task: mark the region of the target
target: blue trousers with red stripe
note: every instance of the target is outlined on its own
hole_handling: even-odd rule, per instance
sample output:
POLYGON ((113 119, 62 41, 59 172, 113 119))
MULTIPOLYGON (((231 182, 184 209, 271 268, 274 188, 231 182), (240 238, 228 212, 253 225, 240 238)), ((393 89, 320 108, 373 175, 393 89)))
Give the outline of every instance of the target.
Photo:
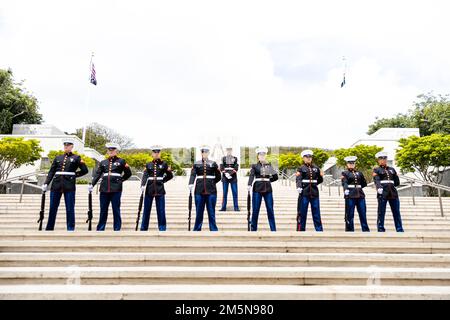
POLYGON ((299 227, 298 230, 301 231, 306 231, 306 226, 308 207, 311 203, 311 208, 314 225, 316 231, 323 231, 321 219, 320 208, 320 202, 318 197, 311 197, 299 195, 298 206, 297 210, 298 210, 300 217, 299 227))
POLYGON ((49 216, 46 228, 47 231, 51 231, 54 230, 56 219, 58 209, 62 195, 64 194, 64 198, 66 210, 66 225, 68 231, 75 231, 75 213, 74 209, 75 205, 75 192, 63 192, 65 193, 55 191, 51 191, 50 196, 50 203, 49 216))
POLYGON ((97 231, 104 231, 106 226, 108 216, 108 212, 109 204, 113 205, 112 206, 113 214, 113 225, 114 231, 120 231, 122 222, 121 219, 120 207, 121 203, 121 196, 122 192, 100 192, 100 217, 99 222, 97 226, 97 231))
POLYGON ((209 227, 210 231, 218 231, 215 218, 215 208, 216 204, 217 196, 216 194, 210 194, 206 195, 196 194, 195 196, 196 214, 196 218, 193 231, 201 231, 203 221, 205 206, 207 210, 208 215, 209 227))

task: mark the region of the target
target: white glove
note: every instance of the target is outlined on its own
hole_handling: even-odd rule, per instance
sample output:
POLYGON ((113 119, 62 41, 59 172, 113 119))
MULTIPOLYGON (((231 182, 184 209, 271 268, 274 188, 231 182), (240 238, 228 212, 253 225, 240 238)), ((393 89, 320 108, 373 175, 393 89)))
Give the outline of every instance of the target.
POLYGON ((46 192, 47 190, 48 185, 47 184, 43 184, 41 188, 42 188, 42 192, 46 192))
POLYGON ((188 187, 191 193, 193 191, 194 187, 194 185, 192 184, 188 186, 188 187))
POLYGON ((347 189, 347 190, 344 191, 344 195, 347 196, 348 196, 350 192, 351 191, 347 189))
POLYGON ((225 175, 227 179, 231 179, 233 177, 227 172, 226 171, 225 175))
POLYGON ((91 193, 92 193, 93 189, 94 188, 92 184, 89 184, 88 187, 88 192, 91 193))
POLYGON ((302 188, 297 188, 297 191, 299 194, 302 193, 303 188, 302 190, 302 188))
POLYGON ((380 193, 380 196, 383 192, 383 188, 378 188, 377 191, 379 195, 380 193))
POLYGON ((144 193, 146 188, 146 186, 142 186, 140 187, 141 193, 144 193))
POLYGON ((247 188, 247 189, 250 193, 252 191, 252 187, 250 184, 247 188))

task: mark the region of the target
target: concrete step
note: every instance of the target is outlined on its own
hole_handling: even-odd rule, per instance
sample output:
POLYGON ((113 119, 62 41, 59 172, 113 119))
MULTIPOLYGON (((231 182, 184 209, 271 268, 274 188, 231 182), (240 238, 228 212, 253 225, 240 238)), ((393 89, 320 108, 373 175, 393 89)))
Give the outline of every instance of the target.
MULTIPOLYGON (((23 195, 21 203, 19 195, 12 197, 0 194, 0 199, 2 204, 28 204, 39 203, 41 200, 41 195, 23 195)), ((298 199, 298 195, 284 192, 279 194, 274 193, 274 203, 282 203, 296 203, 298 199)), ((166 194, 165 198, 167 202, 184 203, 188 201, 189 193, 180 193, 176 194, 166 194)), ((415 205, 424 205, 428 204, 432 205, 439 206, 439 197, 419 197, 415 199, 415 205)), ((321 195, 320 198, 320 202, 325 204, 327 203, 344 202, 344 196, 332 196, 332 197, 321 195)), ((130 195, 122 194, 121 201, 125 203, 137 203, 139 200, 140 194, 130 195)), ((400 197, 400 202, 406 205, 414 205, 412 198, 408 197, 400 197)), ((87 194, 81 194, 77 193, 76 198, 76 202, 87 202, 87 194)), ((366 203, 371 204, 377 204, 377 199, 375 195, 366 197, 366 203)), ((246 193, 238 197, 239 202, 245 203, 247 199, 247 195, 246 193)), ((450 202, 450 199, 446 197, 441 197, 443 204, 450 202)), ((93 194, 93 201, 98 202, 99 200, 99 194, 93 194)), ((217 198, 218 202, 221 202, 223 198, 221 193, 218 193, 217 198)), ((228 204, 232 205, 232 198, 228 197, 228 204)), ((49 201, 49 195, 45 198, 49 201)))
MULTIPOLYGON (((422 207, 411 207, 401 206, 401 212, 404 214, 438 216, 442 216, 438 208, 432 208, 424 206, 422 207)), ((10 206, 0 210, 0 215, 13 214, 24 214, 38 212, 40 211, 40 205, 27 207, 21 206, 10 206)), ((321 212, 326 213, 344 212, 345 208, 344 204, 340 205, 320 206, 321 212)), ((275 213, 283 213, 287 212, 294 213, 298 212, 296 203, 289 206, 285 206, 275 205, 274 208, 275 213)), ((187 211, 187 204, 176 206, 166 202, 166 212, 181 213, 187 211)), ((121 211, 126 212, 137 212, 138 208, 137 204, 129 206, 125 205, 121 205, 121 211)), ((216 205, 216 212, 222 214, 232 214, 236 212, 230 206, 226 212, 219 211, 221 205, 216 205)), ((84 212, 88 210, 88 206, 76 204, 75 208, 76 212, 84 212)), ((377 205, 367 206, 367 212, 377 212, 377 205)), ((246 212, 246 207, 245 203, 240 205, 241 212, 246 212)), ((93 207, 94 212, 100 212, 100 207, 94 204, 93 207)), ((450 217, 450 212, 444 211, 444 217, 450 217)), ((65 211, 65 206, 60 205, 59 210, 61 211, 65 211)), ((47 203, 45 211, 48 213, 49 207, 47 203)), ((261 211, 265 211, 264 203, 262 205, 261 211)), ((193 205, 194 210, 195 212, 195 205, 193 205)), ((155 208, 153 205, 152 212, 155 208)), ((390 211, 388 207, 388 214, 390 211)))
POLYGON ((450 299, 450 287, 446 286, 381 286, 377 285, 367 286, 344 286, 340 285, 334 286, 306 286, 272 285, 196 285, 187 285, 50 285, 38 285, 0 286, 0 299, 34 299, 38 298, 44 300, 53 299, 76 300, 80 299, 91 300, 108 299, 113 300, 136 299, 159 299, 182 300, 192 299, 211 300, 275 300, 279 299, 292 300, 317 300, 321 299, 332 300, 339 299, 360 300, 377 299, 384 300, 393 299, 397 300, 426 299, 439 299, 446 300, 450 299))
POLYGON ((103 241, 107 242, 114 241, 134 241, 139 242, 151 240, 154 241, 171 241, 224 242, 260 241, 281 242, 315 242, 324 241, 340 243, 344 245, 349 242, 389 242, 450 243, 450 234, 446 233, 432 232, 411 232, 399 233, 389 232, 383 233, 373 232, 369 233, 357 232, 313 232, 315 231, 301 232, 292 231, 284 232, 249 232, 245 231, 237 232, 192 232, 184 231, 162 232, 154 231, 140 232, 130 231, 116 232, 108 231, 102 232, 77 230, 73 232, 61 231, 46 232, 32 231, 25 233, 18 233, 15 231, 10 231, 0 230, 0 237, 2 241, 52 241, 56 242, 63 241, 103 241))
MULTIPOLYGON (((450 229, 439 224, 429 226, 416 224, 416 225, 409 224, 405 222, 403 225, 406 232, 425 232, 429 231, 434 232, 448 233, 450 229)), ((37 231, 38 225, 35 220, 25 224, 12 223, 3 225, 0 229, 3 230, 26 232, 37 231)), ((232 232, 243 231, 247 231, 247 224, 245 220, 240 223, 231 224, 218 220, 217 225, 220 231, 232 232)), ((169 219, 166 232, 179 231, 188 231, 188 222, 172 223, 169 219)), ((339 224, 330 224, 323 221, 324 232, 331 232, 344 231, 345 227, 343 222, 339 224)), ((277 232, 281 231, 286 232, 296 230, 296 223, 294 219, 290 224, 283 224, 277 223, 277 232)), ((123 221, 121 231, 135 231, 135 221, 123 221)), ((270 231, 268 223, 261 221, 258 226, 258 231, 270 231)), ((60 231, 66 230, 65 221, 58 221, 55 226, 55 230, 60 231)), ((84 220, 76 224, 76 230, 87 230, 88 227, 84 220)), ((395 231, 393 222, 389 221, 384 224, 387 231, 395 231)), ((208 221, 204 219, 202 232, 209 232, 208 221)), ((157 223, 153 220, 151 220, 149 230, 157 230, 157 223)), ((306 231, 315 231, 312 222, 308 222, 306 226, 306 231)), ((112 230, 113 226, 112 219, 110 219, 106 226, 106 230, 112 230)), ((369 223, 372 232, 377 232, 375 222, 369 223)), ((355 222, 355 228, 356 232, 360 231, 359 222, 355 222)), ((96 227, 97 221, 93 219, 93 231, 96 227)), ((45 230, 46 221, 44 221, 43 227, 45 230)), ((193 228, 194 222, 193 218, 191 227, 193 228)))
MULTIPOLYGON (((24 195, 20 204, 18 195, 0 195, 0 299, 21 298, 67 299, 132 298, 208 299, 223 298, 293 299, 330 297, 335 298, 450 298, 450 214, 448 210, 450 198, 442 198, 447 217, 441 217, 438 198, 416 197, 414 206, 411 197, 402 197, 400 201, 405 233, 395 233, 389 207, 386 218, 387 233, 375 232, 377 205, 375 190, 366 189, 368 218, 372 233, 359 232, 359 218, 355 216, 355 233, 344 233, 344 200, 334 187, 330 196, 326 187, 321 193, 321 209, 325 232, 314 233, 310 212, 308 216, 307 233, 295 232, 297 199, 294 184, 289 187, 274 183, 275 209, 278 233, 269 232, 264 204, 261 210, 258 232, 247 233, 245 180, 240 181, 240 213, 215 211, 220 232, 209 232, 207 215, 205 214, 203 232, 187 232, 187 182, 185 178, 178 178, 166 185, 167 232, 156 232, 156 213, 153 207, 150 223, 152 232, 134 232, 139 196, 138 182, 126 182, 122 198, 123 231, 88 232, 85 222, 87 207, 86 186, 78 186, 76 200, 77 232, 65 232, 65 206, 62 200, 57 221, 57 232, 38 232, 36 222, 40 208, 40 195, 24 195)), ((94 195, 94 229, 99 213, 98 195, 94 195)), ((218 183, 217 210, 222 200, 221 187, 218 183)), ((112 229, 112 213, 110 212, 108 230, 112 229)), ((232 209, 231 193, 227 208, 232 209)), ((45 217, 48 217, 48 198, 45 217)), ((193 223, 195 218, 195 209, 192 213, 193 223)))
MULTIPOLYGON (((438 224, 443 227, 450 227, 450 220, 444 220, 437 217, 430 218, 426 217, 414 217, 416 218, 406 217, 401 220, 409 225, 434 226, 438 224)), ((26 217, 22 216, 17 216, 0 217, 0 224, 5 225, 13 223, 14 224, 25 224, 35 223, 39 215, 35 214, 26 217)), ((248 215, 240 213, 227 215, 219 214, 216 215, 216 221, 228 224, 239 224, 246 221, 248 215)), ((337 224, 342 225, 344 218, 344 214, 336 214, 332 215, 321 215, 322 222, 332 225, 337 224)), ((275 219, 278 224, 290 224, 295 223, 297 215, 291 214, 275 214, 275 219)), ((166 220, 175 224, 187 222, 188 213, 176 215, 166 212, 166 220)), ((135 222, 138 214, 121 214, 122 222, 128 223, 135 222)), ((76 222, 81 223, 86 220, 87 214, 76 213, 76 222)), ((65 211, 57 215, 57 223, 61 222, 65 224, 65 211)), ((372 215, 368 215, 367 219, 369 223, 376 224, 376 217, 372 215)), ((152 212, 150 216, 151 221, 157 221, 156 212, 152 212)), ((267 219, 266 215, 260 214, 260 222, 266 223, 267 219)), ((385 223, 389 222, 391 217, 387 214, 385 223)), ((359 223, 359 218, 356 214, 355 223, 359 223)), ((98 215, 93 217, 93 221, 98 221, 98 215)), ((307 222, 312 218, 309 216, 307 222)), ((195 219, 195 216, 190 215, 195 219)), ((207 215, 205 212, 205 219, 207 215)), ((113 215, 111 211, 110 215, 113 215)))
POLYGON ((301 241, 279 242, 254 240, 256 241, 228 241, 224 242, 218 241, 170 241, 148 240, 138 242, 129 240, 107 241, 98 239, 86 241, 77 240, 69 241, 60 240, 56 242, 52 240, 40 240, 8 241, 0 240, 1 252, 117 252, 248 252, 301 253, 386 253, 445 254, 450 253, 450 243, 434 243, 404 242, 394 241, 383 243, 372 242, 350 241, 343 243, 332 241, 301 241))
POLYGON ((178 284, 219 284, 276 285, 366 285, 370 284, 397 285, 435 285, 446 286, 450 285, 450 268, 427 268, 361 267, 212 267, 155 266, 135 267, 82 267, 72 266, 70 267, 0 267, 0 285, 37 284, 123 285, 178 284))
MULTIPOLYGON (((427 232, 429 231, 446 234, 450 230, 437 227, 432 229, 428 228, 414 228, 404 225, 406 232, 427 232)), ((34 226, 29 226, 25 227, 21 226, 12 226, 1 229, 3 230, 22 232, 30 232, 39 230, 37 224, 34 226)), ((234 227, 227 227, 220 224, 218 225, 220 232, 243 232, 247 230, 246 225, 234 227)), ((187 223, 183 226, 177 226, 169 225, 169 226, 166 232, 175 232, 188 231, 187 223)), ((325 233, 330 232, 335 232, 344 231, 344 226, 331 227, 325 224, 325 233)), ((277 232, 288 232, 296 229, 295 225, 290 226, 277 226, 277 232)), ((120 232, 130 232, 135 230, 135 224, 130 224, 128 225, 122 225, 122 228, 120 232)), ((270 231, 269 225, 258 226, 258 232, 265 232, 270 231)), ((87 231, 88 228, 86 224, 76 225, 76 230, 87 231)), ((393 225, 385 224, 387 232, 394 232, 395 230, 393 225)), ((62 231, 66 230, 65 225, 60 224, 54 229, 57 231, 62 231)), ((154 222, 150 227, 150 231, 158 231, 157 227, 154 222)), ((109 223, 106 228, 106 231, 112 231, 113 229, 112 223, 109 223)), ((204 226, 201 232, 209 232, 208 225, 204 223, 204 226)), ((307 225, 306 231, 314 231, 313 225, 307 225)), ((375 225, 368 225, 371 227, 372 233, 377 233, 375 225)), ((95 232, 96 225, 94 222, 92 232, 95 232)), ((362 232, 358 226, 355 232, 362 232)), ((43 227, 45 229, 45 223, 43 227)), ((46 232, 44 229, 43 232, 46 232)))
POLYGON ((450 268, 450 254, 401 254, 333 253, 236 253, 199 252, 197 253, 189 252, 157 253, 147 252, 143 253, 121 252, 62 252, 52 253, 46 252, 24 253, 12 252, 10 253, 0 253, 0 267, 66 267, 70 266, 89 267, 116 267, 139 266, 166 266, 170 265, 185 266, 218 266, 227 267, 231 266, 302 267, 318 266, 323 267, 366 267, 375 266, 379 267, 430 268, 450 268))

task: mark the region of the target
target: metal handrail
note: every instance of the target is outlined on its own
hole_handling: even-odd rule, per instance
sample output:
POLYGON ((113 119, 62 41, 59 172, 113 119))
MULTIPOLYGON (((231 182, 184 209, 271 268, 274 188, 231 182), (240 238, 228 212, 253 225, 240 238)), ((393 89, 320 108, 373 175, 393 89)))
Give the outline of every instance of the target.
POLYGON ((340 183, 341 185, 341 179, 337 179, 333 180, 330 182, 324 185, 326 186, 330 186, 334 185, 341 186, 340 183), (337 184, 338 183, 340 184, 337 184))
POLYGON ((34 176, 45 173, 45 171, 40 170, 34 172, 21 175, 13 177, 8 178, 4 180, 0 181, 0 184, 4 184, 17 180, 22 180, 29 177, 34 176))
POLYGON ((293 182, 292 178, 295 177, 295 173, 291 175, 290 176, 283 172, 283 171, 280 170, 277 172, 279 177, 281 178, 280 180, 282 184, 283 185, 287 185, 287 182, 289 186, 291 186, 291 182, 293 182))
POLYGON ((429 187, 436 188, 438 192, 438 196, 441 214, 442 217, 444 217, 444 212, 442 198, 441 194, 441 190, 448 191, 450 191, 450 187, 430 182, 429 182, 414 178, 403 175, 399 175, 399 178, 409 181, 410 184, 409 187, 411 191, 411 195, 413 203, 414 206, 415 204, 415 196, 413 186, 414 188, 414 183, 427 186, 429 187))
POLYGON ((328 188, 329 196, 331 196, 331 188, 334 184, 337 188, 338 192, 338 196, 342 195, 341 194, 341 179, 334 179, 329 182, 324 184, 326 188, 327 186, 328 188))
POLYGON ((31 177, 32 176, 36 176, 45 173, 44 171, 40 170, 34 172, 21 175, 9 178, 2 181, 0 181, 0 185, 2 184, 6 184, 17 180, 21 180, 22 181, 19 203, 21 203, 23 198, 24 188, 26 186, 42 189, 38 186, 25 182, 27 178, 31 177))
POLYGON ((398 174, 399 178, 401 178, 408 181, 417 183, 423 185, 429 186, 438 189, 450 192, 450 187, 448 186, 443 185, 435 183, 422 180, 415 178, 410 177, 403 175, 399 175, 398 174))

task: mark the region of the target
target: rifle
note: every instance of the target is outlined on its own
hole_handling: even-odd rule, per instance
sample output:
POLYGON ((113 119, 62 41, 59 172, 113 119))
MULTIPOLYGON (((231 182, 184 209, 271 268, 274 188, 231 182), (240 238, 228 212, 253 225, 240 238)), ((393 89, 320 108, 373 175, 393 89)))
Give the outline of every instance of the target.
POLYGON ((138 211, 136 222, 135 231, 138 231, 139 222, 140 220, 140 216, 142 208, 143 202, 144 192, 142 192, 140 198, 139 202, 138 211))
POLYGON ((348 196, 345 196, 345 231, 350 231, 349 225, 348 214, 348 196))
POLYGON ((248 191, 247 200, 247 228, 249 232, 251 229, 251 223, 250 219, 251 211, 251 200, 250 191, 248 191))
POLYGON ((39 227, 38 230, 41 231, 42 229, 43 221, 44 217, 45 205, 45 196, 46 192, 44 190, 42 193, 41 202, 41 206, 39 215, 39 219, 38 219, 37 223, 39 223, 39 227))
POLYGON ((301 201, 301 197, 302 197, 300 193, 298 197, 297 210, 297 231, 300 231, 301 227, 300 220, 300 215, 301 201))
POLYGON ((188 203, 188 231, 192 230, 191 229, 191 220, 192 204, 192 191, 190 191, 188 203))
POLYGON ((92 203, 92 192, 89 192, 88 197, 88 211, 87 213, 88 217, 86 221, 87 224, 88 222, 88 231, 91 231, 92 229, 92 220, 93 216, 92 203))

